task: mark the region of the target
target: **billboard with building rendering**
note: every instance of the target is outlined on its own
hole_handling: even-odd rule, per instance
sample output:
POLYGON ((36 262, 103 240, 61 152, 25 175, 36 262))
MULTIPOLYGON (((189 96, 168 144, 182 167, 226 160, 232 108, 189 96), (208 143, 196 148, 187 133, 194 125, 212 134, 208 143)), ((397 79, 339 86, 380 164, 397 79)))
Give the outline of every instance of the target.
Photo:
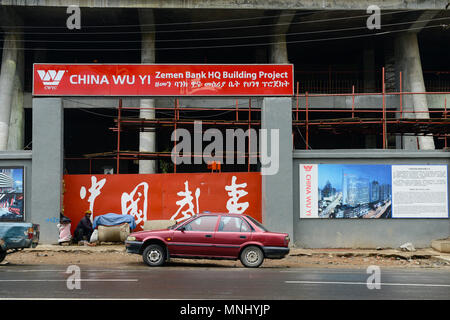
POLYGON ((0 167, 0 222, 5 221, 25 221, 24 200, 24 167, 0 167))
POLYGON ((406 218, 449 218, 447 165, 393 165, 377 164, 373 165, 363 164, 300 164, 299 170, 300 174, 300 218, 406 218))

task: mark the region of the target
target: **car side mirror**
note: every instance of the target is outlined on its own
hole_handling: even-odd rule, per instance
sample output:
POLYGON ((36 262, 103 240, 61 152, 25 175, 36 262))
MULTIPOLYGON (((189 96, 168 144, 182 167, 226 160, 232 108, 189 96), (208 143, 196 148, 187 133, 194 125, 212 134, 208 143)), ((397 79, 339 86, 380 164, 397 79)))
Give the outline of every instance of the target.
POLYGON ((181 226, 178 230, 182 232, 186 231, 185 230, 185 226, 181 226))

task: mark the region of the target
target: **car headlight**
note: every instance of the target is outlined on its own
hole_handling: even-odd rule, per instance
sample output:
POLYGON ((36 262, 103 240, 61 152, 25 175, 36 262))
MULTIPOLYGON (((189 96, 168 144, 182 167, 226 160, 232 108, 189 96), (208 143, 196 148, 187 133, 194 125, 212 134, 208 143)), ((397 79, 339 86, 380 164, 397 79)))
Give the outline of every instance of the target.
POLYGON ((126 240, 129 241, 135 241, 136 239, 136 237, 132 236, 128 236, 126 240))

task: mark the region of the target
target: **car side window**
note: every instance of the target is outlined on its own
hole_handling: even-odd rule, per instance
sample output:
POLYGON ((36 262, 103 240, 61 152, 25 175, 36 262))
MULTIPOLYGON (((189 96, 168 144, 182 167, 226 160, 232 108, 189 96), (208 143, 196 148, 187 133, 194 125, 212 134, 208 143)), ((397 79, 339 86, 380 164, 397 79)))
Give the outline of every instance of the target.
POLYGON ((250 228, 247 223, 240 218, 238 217, 232 217, 222 216, 219 225, 218 231, 221 232, 250 232, 250 228))
POLYGON ((218 217, 216 216, 202 216, 198 218, 185 225, 184 230, 189 231, 195 231, 214 232, 215 228, 218 217))

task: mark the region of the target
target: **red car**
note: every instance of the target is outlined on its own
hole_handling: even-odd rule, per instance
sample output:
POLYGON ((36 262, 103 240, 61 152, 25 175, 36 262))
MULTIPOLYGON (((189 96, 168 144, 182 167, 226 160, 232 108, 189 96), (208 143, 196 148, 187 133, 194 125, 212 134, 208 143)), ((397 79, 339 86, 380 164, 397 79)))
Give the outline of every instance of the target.
POLYGON ((238 214, 212 214, 208 213, 194 216, 164 230, 143 231, 130 234, 125 242, 127 253, 141 254, 145 263, 150 266, 162 266, 170 257, 183 258, 234 259, 239 259, 245 267, 259 267, 263 262, 264 258, 281 259, 289 253, 289 234, 269 232, 265 227, 252 217, 238 214))

